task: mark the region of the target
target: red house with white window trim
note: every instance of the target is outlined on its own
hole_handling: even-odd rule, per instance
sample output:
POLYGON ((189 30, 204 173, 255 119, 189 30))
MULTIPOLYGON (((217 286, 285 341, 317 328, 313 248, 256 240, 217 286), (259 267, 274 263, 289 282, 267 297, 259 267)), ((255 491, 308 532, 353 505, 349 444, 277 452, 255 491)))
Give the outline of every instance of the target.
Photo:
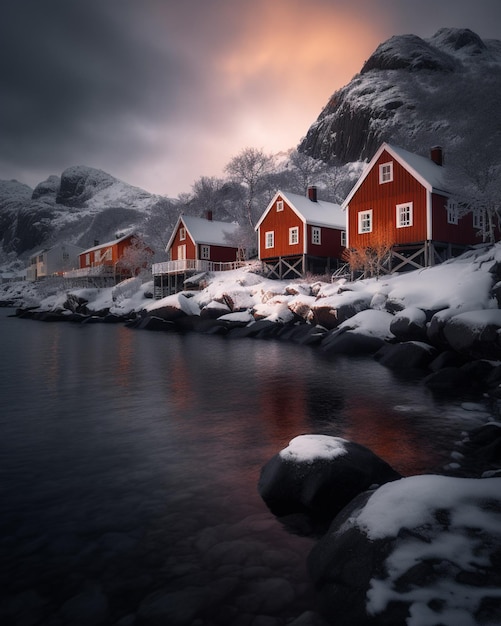
POLYGON ((378 150, 343 203, 342 208, 346 210, 347 235, 347 246, 353 249, 369 247, 382 240, 390 241, 393 246, 391 264, 392 271, 430 266, 463 252, 467 246, 481 242, 479 235, 481 215, 472 212, 459 218, 456 207, 449 201, 450 194, 446 188, 446 180, 442 149, 437 147, 431 149, 430 158, 415 154, 385 142, 378 150))
POLYGON ((303 277, 306 272, 322 274, 338 266, 345 248, 345 216, 340 206, 334 203, 318 200, 316 187, 310 187, 306 196, 281 191, 277 192, 262 215, 255 228, 258 234, 258 255, 263 264, 268 269, 270 277, 283 278, 294 278, 303 277))
POLYGON ((232 235, 237 235, 239 224, 212 220, 212 212, 209 211, 206 219, 192 216, 181 215, 178 219, 166 247, 169 260, 164 262, 153 264, 152 269, 155 297, 160 298, 177 292, 185 288, 187 280, 195 274, 213 271, 222 271, 234 269, 242 264, 246 251, 231 241, 232 235))
POLYGON ((239 247, 226 239, 238 230, 238 224, 218 221, 213 221, 210 211, 206 219, 192 216, 180 215, 166 247, 166 251, 171 261, 200 260, 221 263, 238 261, 239 247))

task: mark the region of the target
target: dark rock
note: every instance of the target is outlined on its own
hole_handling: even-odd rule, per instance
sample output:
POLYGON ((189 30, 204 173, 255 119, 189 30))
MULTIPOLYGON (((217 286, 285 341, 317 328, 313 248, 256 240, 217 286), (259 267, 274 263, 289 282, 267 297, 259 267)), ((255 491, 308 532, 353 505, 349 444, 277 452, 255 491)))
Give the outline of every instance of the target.
POLYGON ((133 327, 140 329, 147 330, 162 331, 175 329, 175 325, 173 322, 157 316, 149 315, 133 323, 133 327))
POLYGON ((411 312, 406 316, 406 309, 396 314, 390 325, 389 330, 396 337, 398 341, 426 341, 427 337, 426 326, 426 315, 423 311, 421 320, 418 315, 411 316, 411 312))
POLYGON ((272 321, 265 319, 248 324, 243 327, 230 329, 227 335, 230 338, 234 338, 257 337, 262 338, 275 336, 279 333, 282 326, 272 321))
POLYGON ((423 342, 405 342, 394 344, 385 344, 374 356, 381 364, 394 369, 426 369, 436 356, 437 352, 435 348, 423 342))
MULTIPOLYGON (((426 608, 426 624, 442 625, 444 616, 461 604, 461 597, 492 598, 492 589, 501 585, 499 562, 501 555, 501 539, 492 526, 501 512, 501 501, 494 483, 488 488, 493 498, 486 498, 478 488, 475 481, 442 476, 414 476, 387 484, 376 490, 363 493, 356 498, 335 518, 326 535, 315 545, 308 558, 309 571, 319 596, 321 612, 328 622, 340 626, 403 626, 411 614, 426 608), (469 562, 460 551, 448 550, 445 557, 441 549, 452 537, 463 542, 466 550, 474 550, 476 545, 487 558, 481 564, 475 557, 469 562), (467 521, 457 514, 464 506, 468 512, 467 521), (438 494, 455 494, 449 499, 438 494)), ((471 603, 461 614, 466 623, 479 624, 477 603, 471 603)))
POLYGON ((385 343, 381 338, 347 330, 342 329, 337 331, 332 331, 324 336, 321 343, 321 350, 327 354, 338 354, 354 355, 375 354, 385 343))
POLYGON ((285 524, 297 531, 300 526, 302 530, 307 529, 314 534, 323 529, 343 507, 357 495, 375 484, 382 484, 402 477, 393 468, 367 448, 359 444, 334 437, 318 435, 308 435, 295 438, 286 449, 272 457, 262 469, 258 485, 258 491, 269 508, 285 524), (305 459, 295 455, 293 447, 304 443, 320 451, 318 456, 313 455, 305 459), (330 448, 344 451, 329 457, 330 448), (327 456, 322 452, 327 450, 327 456))
POLYGON ((425 385, 434 390, 439 391, 449 391, 463 389, 470 386, 470 381, 468 375, 459 368, 450 366, 452 367, 445 367, 425 377, 423 381, 425 385))
POLYGON ((450 350, 445 350, 438 355, 429 365, 429 369, 434 372, 447 367, 454 367, 458 368, 463 365, 467 362, 467 358, 463 355, 461 355, 454 351, 450 350))
POLYGON ((495 309, 491 309, 456 315, 447 321, 443 329, 443 334, 448 344, 455 350, 472 358, 481 359, 501 359, 501 346, 499 333, 501 329, 501 310, 495 309))

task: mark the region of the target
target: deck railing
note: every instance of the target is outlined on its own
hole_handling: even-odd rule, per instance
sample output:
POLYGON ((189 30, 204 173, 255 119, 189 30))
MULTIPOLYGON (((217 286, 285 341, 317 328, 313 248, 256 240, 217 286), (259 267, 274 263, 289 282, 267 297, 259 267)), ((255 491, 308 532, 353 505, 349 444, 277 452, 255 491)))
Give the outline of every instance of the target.
POLYGON ((100 266, 89 267, 72 270, 67 271, 63 272, 63 278, 79 278, 101 276, 113 276, 115 273, 115 267, 107 265, 98 265, 100 266))
POLYGON ((204 260, 185 259, 187 260, 179 260, 156 263, 152 265, 152 275, 160 275, 180 273, 188 271, 208 272, 227 271, 237 269, 243 266, 244 262, 239 261, 227 262, 219 262, 204 260))

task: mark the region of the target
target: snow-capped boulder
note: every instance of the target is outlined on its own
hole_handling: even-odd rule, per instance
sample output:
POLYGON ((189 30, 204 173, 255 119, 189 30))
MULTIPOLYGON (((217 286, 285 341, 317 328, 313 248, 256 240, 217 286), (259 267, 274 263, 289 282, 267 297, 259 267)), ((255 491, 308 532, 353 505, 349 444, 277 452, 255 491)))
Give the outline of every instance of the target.
POLYGON ((335 518, 327 533, 312 550, 308 559, 309 570, 320 597, 321 610, 328 621, 339 626, 401 626, 405 624, 413 626, 495 624, 501 623, 501 478, 471 479, 428 475, 405 478, 384 485, 375 491, 366 492, 355 499, 335 518))
POLYGON ((316 434, 297 436, 281 451, 269 460, 262 469, 258 485, 258 491, 270 510, 286 524, 297 530, 301 528, 303 532, 318 531, 331 521, 338 512, 356 496, 373 485, 378 485, 400 478, 400 474, 370 450, 359 444, 341 438, 316 434))
POLYGON ((151 303, 143 309, 143 314, 148 315, 153 315, 167 320, 174 321, 188 315, 200 315, 200 308, 192 296, 194 294, 189 294, 189 297, 181 292, 180 292, 151 303))
POLYGON ((426 313, 417 307, 410 307, 398 312, 394 315, 390 325, 390 332, 400 341, 408 341, 412 340, 423 341, 427 339, 426 328, 426 313))
POLYGON ((477 358, 501 359, 501 309, 488 309, 479 311, 471 311, 454 316, 445 323, 443 330, 443 334, 448 344, 456 351, 477 358))
POLYGON ((312 323, 323 326, 328 329, 332 329, 338 327, 341 323, 362 311, 369 308, 373 295, 367 292, 353 291, 344 291, 331 297, 319 298, 311 306, 312 323))
POLYGON ((350 330, 347 328, 339 328, 328 332, 322 339, 321 346, 321 350, 327 354, 343 354, 352 356, 357 355, 375 354, 384 344, 384 340, 379 337, 350 330))

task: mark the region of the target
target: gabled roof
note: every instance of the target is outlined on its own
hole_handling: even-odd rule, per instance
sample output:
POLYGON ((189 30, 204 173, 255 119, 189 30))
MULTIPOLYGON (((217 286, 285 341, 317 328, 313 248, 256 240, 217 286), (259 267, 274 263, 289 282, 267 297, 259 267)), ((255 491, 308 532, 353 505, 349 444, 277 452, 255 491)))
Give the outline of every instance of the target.
POLYGON ((303 222, 310 225, 344 229, 346 228, 346 219, 340 205, 334 203, 321 200, 313 201, 306 196, 288 192, 284 192, 279 190, 273 198, 255 226, 255 230, 257 230, 279 196, 287 202, 287 203, 303 222))
POLYGON ((228 243, 225 235, 231 235, 239 229, 239 224, 233 223, 210 220, 193 216, 181 215, 178 219, 165 250, 169 250, 172 244, 181 222, 183 223, 188 233, 195 244, 218 245, 218 246, 235 247, 234 244, 228 243))
POLYGON ((99 244, 83 251, 83 252, 79 254, 85 254, 91 252, 107 247, 114 245, 124 240, 133 236, 135 236, 134 233, 129 233, 121 237, 102 244, 99 244))
POLYGON ((435 193, 448 194, 445 188, 445 168, 437 164, 429 158, 408 151, 400 147, 387 143, 383 143, 364 170, 360 177, 342 204, 342 208, 345 209, 356 192, 360 187, 384 151, 388 152, 390 155, 428 190, 435 193))

